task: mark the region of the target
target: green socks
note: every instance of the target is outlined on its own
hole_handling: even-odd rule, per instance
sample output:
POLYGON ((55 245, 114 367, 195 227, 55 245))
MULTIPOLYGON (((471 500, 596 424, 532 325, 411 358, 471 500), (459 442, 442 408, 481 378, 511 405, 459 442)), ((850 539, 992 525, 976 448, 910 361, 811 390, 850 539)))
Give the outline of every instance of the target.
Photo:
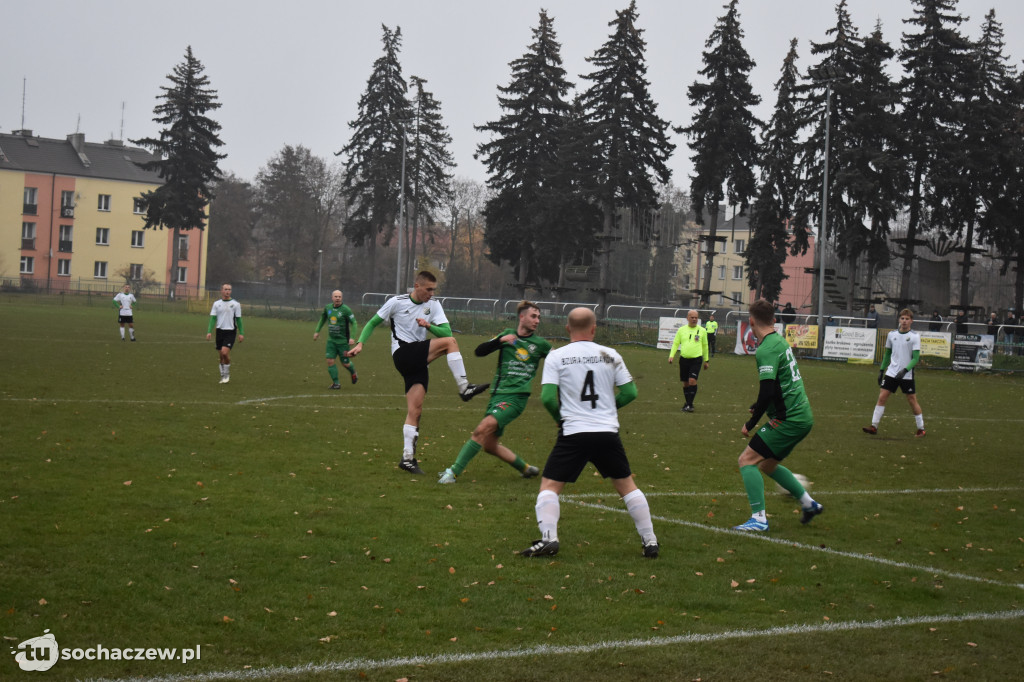
POLYGON ((751 509, 754 514, 765 511, 765 499, 764 484, 760 469, 755 465, 748 465, 740 467, 740 471, 747 494, 751 509))
POLYGON ((786 467, 780 465, 768 476, 771 478, 793 496, 795 499, 800 500, 806 492, 802 485, 786 467))
POLYGON ((457 457, 456 461, 451 468, 453 473, 457 476, 461 474, 482 448, 482 445, 470 439, 464 444, 457 457))
POLYGON ((328 370, 329 374, 333 381, 333 383, 338 384, 339 374, 336 363, 335 365, 328 366, 328 370))

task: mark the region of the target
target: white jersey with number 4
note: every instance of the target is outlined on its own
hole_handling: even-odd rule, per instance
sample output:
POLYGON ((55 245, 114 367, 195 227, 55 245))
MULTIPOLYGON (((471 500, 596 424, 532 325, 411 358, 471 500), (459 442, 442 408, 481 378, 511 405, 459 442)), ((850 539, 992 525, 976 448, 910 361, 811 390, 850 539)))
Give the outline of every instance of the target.
POLYGON ((382 320, 390 324, 392 340, 391 350, 392 354, 401 346, 399 342, 410 343, 426 340, 428 331, 426 327, 419 326, 417 319, 422 318, 432 325, 441 325, 449 322, 439 302, 432 300, 423 303, 419 303, 412 300, 410 294, 403 294, 387 300, 377 313, 382 320))
MULTIPOLYGON (((912 330, 901 334, 897 329, 889 332, 886 338, 885 347, 891 350, 891 360, 889 365, 886 369, 886 375, 894 377, 900 370, 906 368, 912 360, 912 351, 920 351, 921 347, 920 335, 912 330)), ((906 373, 904 379, 913 379, 913 371, 906 373)))
POLYGON ((614 350, 589 341, 576 341, 550 352, 545 362, 541 383, 558 385, 563 434, 568 435, 584 432, 618 432, 619 425, 615 400, 615 387, 629 383, 633 380, 620 355, 614 350))

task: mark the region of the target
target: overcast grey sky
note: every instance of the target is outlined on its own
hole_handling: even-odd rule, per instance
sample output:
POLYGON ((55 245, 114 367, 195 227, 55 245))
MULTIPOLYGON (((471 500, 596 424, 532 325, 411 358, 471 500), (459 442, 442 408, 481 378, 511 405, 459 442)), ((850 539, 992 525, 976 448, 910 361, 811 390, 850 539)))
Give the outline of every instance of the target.
MULTIPOLYGON (((587 85, 578 76, 592 70, 586 60, 608 37, 615 10, 628 6, 628 0, 373 0, 244 0, 95 0, 35 0, 20 11, 18 21, 8 10, 0 50, 0 132, 22 128, 22 84, 27 81, 23 126, 44 137, 60 138, 79 129, 90 142, 120 137, 123 102, 125 140, 156 134, 152 111, 166 78, 191 44, 223 106, 212 115, 222 124, 223 170, 249 180, 284 144, 303 145, 328 161, 344 145, 374 61, 381 55, 381 24, 403 29, 401 59, 404 76, 420 75, 439 101, 452 138, 457 175, 484 181, 485 169, 472 155, 483 136, 472 127, 498 118, 497 86, 509 84, 509 62, 525 54, 542 6, 553 18, 568 76, 578 87, 587 85)), ((685 89, 698 78, 703 48, 726 1, 638 0, 639 27, 645 30, 649 82, 661 116, 675 125, 688 125, 692 116, 685 89)), ((741 0, 739 6, 746 48, 757 64, 751 81, 765 102, 757 113, 767 119, 775 97, 773 86, 791 38, 798 38, 801 70, 810 63, 810 42, 825 42, 827 29, 835 24, 835 2, 828 0, 741 0)), ((961 28, 975 39, 986 12, 993 7, 1005 31, 1006 51, 1015 66, 1024 58, 1024 9, 1020 0, 959 0, 959 10, 970 19, 961 28)), ((881 20, 884 36, 898 49, 912 0, 848 0, 848 11, 863 37, 881 20)), ((672 136, 677 148, 670 162, 674 185, 687 188, 690 169, 685 137, 672 136)))

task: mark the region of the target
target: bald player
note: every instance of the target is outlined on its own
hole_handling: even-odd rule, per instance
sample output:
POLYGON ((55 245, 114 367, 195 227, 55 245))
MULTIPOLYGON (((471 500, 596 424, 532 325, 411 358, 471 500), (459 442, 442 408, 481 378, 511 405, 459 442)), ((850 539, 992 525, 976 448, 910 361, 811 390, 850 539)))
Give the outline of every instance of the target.
POLYGON ((621 497, 641 539, 644 557, 657 558, 659 547, 646 497, 633 481, 631 470, 619 434, 618 410, 636 398, 637 390, 623 359, 615 350, 594 343, 596 316, 590 308, 578 307, 569 312, 567 327, 570 343, 549 353, 545 361, 542 377, 542 403, 560 427, 556 442, 543 470, 535 511, 541 538, 519 554, 525 557, 553 556, 560 550, 557 528, 560 515, 559 496, 566 483, 576 481, 588 462, 592 462, 603 478, 611 478, 615 490, 621 497))
POLYGON ((668 363, 673 364, 673 357, 678 350, 680 358, 679 365, 680 382, 684 382, 684 395, 685 403, 682 408, 682 412, 694 412, 693 404, 698 388, 698 378, 703 363, 703 369, 708 369, 709 347, 707 332, 700 324, 698 312, 694 310, 690 310, 687 315, 687 324, 680 327, 676 333, 670 351, 668 363))
POLYGON ((343 303, 343 292, 339 290, 334 290, 331 296, 331 303, 326 305, 316 326, 313 336, 314 341, 318 339, 320 331, 325 323, 328 325, 328 337, 326 345, 326 363, 332 383, 328 388, 332 390, 340 390, 339 375, 335 360, 340 356, 342 365, 350 375, 353 385, 359 380, 354 366, 349 357, 345 355, 354 344, 358 329, 355 317, 350 308, 343 303))

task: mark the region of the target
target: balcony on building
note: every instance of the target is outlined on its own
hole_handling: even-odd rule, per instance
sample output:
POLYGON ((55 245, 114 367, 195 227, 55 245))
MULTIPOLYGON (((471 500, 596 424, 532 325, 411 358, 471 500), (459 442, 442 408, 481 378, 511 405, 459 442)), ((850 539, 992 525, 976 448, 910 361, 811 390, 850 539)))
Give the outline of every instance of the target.
POLYGON ((37 215, 38 205, 36 204, 27 204, 27 203, 23 205, 23 214, 30 215, 37 215))
POLYGON ((74 218, 74 206, 61 206, 61 211, 60 218, 74 218))
POLYGON ((22 242, 21 247, 22 250, 35 250, 35 238, 22 238, 22 242))
POLYGON ((72 248, 73 242, 70 240, 59 240, 58 243, 58 251, 62 253, 72 253, 72 248))

